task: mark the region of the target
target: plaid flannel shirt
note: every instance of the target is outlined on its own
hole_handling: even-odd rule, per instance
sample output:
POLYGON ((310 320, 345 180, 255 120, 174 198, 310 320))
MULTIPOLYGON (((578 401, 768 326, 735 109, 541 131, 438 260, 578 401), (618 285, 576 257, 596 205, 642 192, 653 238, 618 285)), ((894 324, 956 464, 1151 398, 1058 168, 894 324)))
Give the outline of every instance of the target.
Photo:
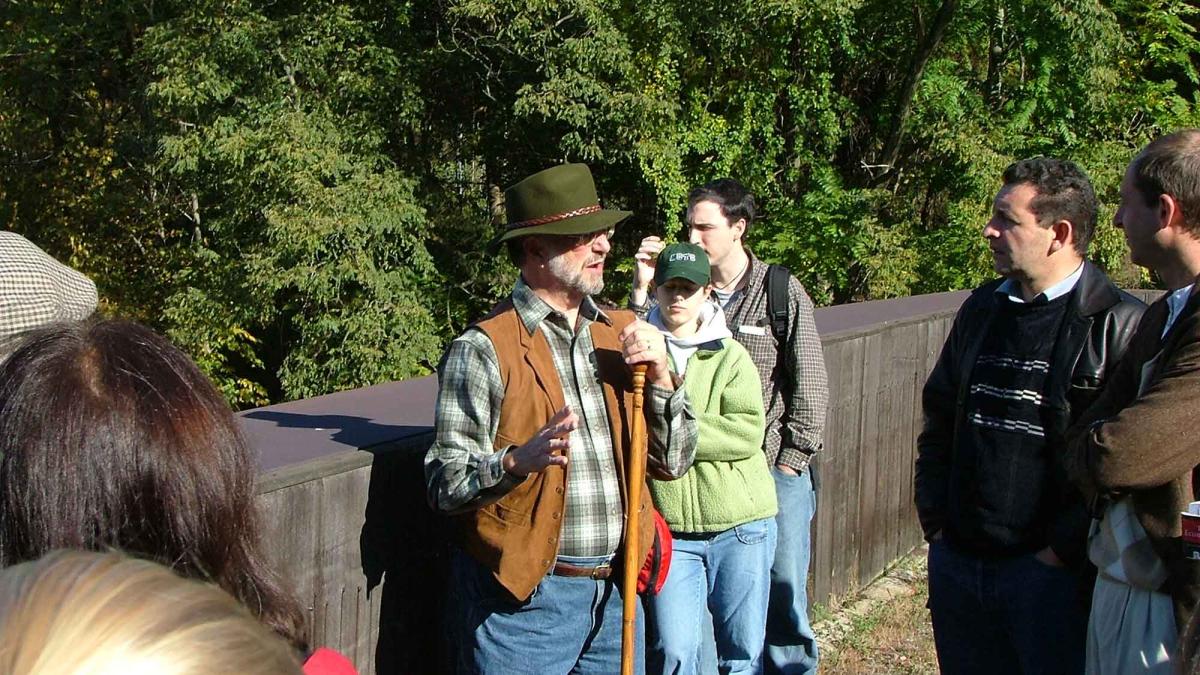
MULTIPOLYGON (((540 299, 519 279, 512 294, 514 306, 530 335, 541 328, 550 346, 565 400, 580 417, 580 426, 570 434, 570 476, 559 548, 559 555, 592 556, 613 554, 620 543, 624 519, 621 490, 617 480, 613 440, 595 360, 589 325, 594 321, 610 322, 589 297, 580 306, 578 330, 572 330, 565 317, 540 299)), ((443 512, 461 512, 497 501, 525 479, 504 472, 501 461, 510 446, 497 453, 493 448, 504 391, 495 349, 484 332, 471 328, 451 343, 439 371, 440 388, 436 409, 436 440, 424 459, 429 501, 443 512)), ((682 386, 670 392, 647 383, 648 451, 671 475, 682 475, 690 465, 695 451, 696 420, 682 386)))
POLYGON ((9 231, 0 231, 0 361, 24 333, 54 322, 85 319, 95 311, 98 299, 95 284, 84 275, 60 263, 20 235, 9 231))
MULTIPOLYGON (((760 374, 766 406, 766 430, 763 449, 770 465, 781 464, 802 472, 807 467, 813 454, 821 449, 828 399, 827 376, 822 347, 813 316, 813 304, 800 282, 793 276, 789 278, 788 294, 790 342, 784 346, 783 359, 773 333, 767 307, 766 277, 769 266, 747 251, 750 258, 747 282, 743 288, 732 295, 724 309, 727 324, 735 339, 747 349, 760 374)), ((653 304, 652 296, 643 307, 630 303, 630 308, 643 317, 653 304)))

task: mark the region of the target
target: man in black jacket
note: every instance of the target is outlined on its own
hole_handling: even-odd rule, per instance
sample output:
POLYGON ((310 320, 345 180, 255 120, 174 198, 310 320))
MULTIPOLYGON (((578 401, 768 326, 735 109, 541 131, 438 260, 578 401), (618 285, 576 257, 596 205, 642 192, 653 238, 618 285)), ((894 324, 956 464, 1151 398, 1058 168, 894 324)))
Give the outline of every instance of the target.
POLYGON ((1082 500, 1068 483, 1058 460, 1066 428, 1094 399, 1128 342, 1145 305, 1114 287, 1105 274, 1084 259, 1096 222, 1097 201, 1087 176, 1075 164, 1045 157, 1020 161, 1008 167, 984 232, 998 273, 1005 277, 978 288, 962 306, 923 393, 925 424, 918 441, 916 504, 929 546, 929 605, 942 673, 1083 673, 1087 613, 1083 602, 1088 595, 1085 548, 1089 518, 1082 500))

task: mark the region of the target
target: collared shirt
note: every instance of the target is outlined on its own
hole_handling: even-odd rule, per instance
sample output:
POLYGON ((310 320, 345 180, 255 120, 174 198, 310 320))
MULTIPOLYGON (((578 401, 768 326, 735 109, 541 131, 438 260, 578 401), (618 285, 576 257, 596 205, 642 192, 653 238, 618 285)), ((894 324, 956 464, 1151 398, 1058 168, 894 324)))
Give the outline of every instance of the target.
MULTIPOLYGON (((530 335, 541 329, 550 347, 566 403, 579 415, 580 425, 569 435, 569 476, 559 554, 574 556, 608 555, 614 553, 620 543, 624 517, 620 485, 617 480, 613 441, 589 328, 592 321, 611 322, 588 296, 584 299, 574 331, 564 316, 541 299, 520 279, 512 292, 513 305, 530 335)), ((455 513, 497 501, 525 479, 504 472, 501 461, 508 449, 493 451, 504 390, 495 349, 485 332, 472 328, 452 342, 440 370, 440 388, 436 411, 436 441, 426 456, 425 468, 430 500, 439 510, 455 513)), ((673 475, 681 475, 691 463, 695 451, 696 421, 683 387, 670 391, 646 384, 650 452, 673 475)))
POLYGON ((1165 336, 1177 319, 1189 299, 1194 283, 1184 287, 1170 292, 1166 300, 1168 307, 1168 316, 1161 335, 1165 336))
MULTIPOLYGON (((1072 291, 1082 277, 1084 266, 1082 261, 1074 272, 1059 282, 1046 289, 1034 297, 1031 302, 1047 302, 1067 294, 1072 291)), ((997 294, 1007 295, 1010 301, 1022 304, 1026 302, 1021 295, 1019 284, 1011 278, 1007 278, 996 290, 997 294)))

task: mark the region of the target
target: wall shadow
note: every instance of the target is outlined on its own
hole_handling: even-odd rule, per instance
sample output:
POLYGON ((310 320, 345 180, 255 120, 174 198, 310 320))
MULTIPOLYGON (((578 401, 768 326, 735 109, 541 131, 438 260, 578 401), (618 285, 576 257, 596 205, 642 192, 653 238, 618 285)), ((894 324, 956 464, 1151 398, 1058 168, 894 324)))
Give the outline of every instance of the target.
POLYGON ((332 441, 356 448, 367 448, 381 444, 398 442, 410 438, 431 433, 431 426, 379 424, 366 417, 332 414, 303 414, 264 409, 248 411, 242 414, 243 418, 272 422, 278 427, 317 430, 332 432, 330 437, 332 441))
POLYGON ((423 465, 424 453, 433 440, 432 427, 379 424, 366 417, 335 414, 307 414, 270 410, 256 410, 245 413, 246 418, 272 423, 279 427, 328 431, 332 441, 372 453, 364 523, 359 536, 360 556, 367 597, 373 600, 379 594, 378 635, 376 645, 374 672, 380 675, 428 673, 432 675, 450 674, 443 630, 443 595, 448 574, 449 548, 444 519, 426 504, 423 465))
POLYGON ((446 520, 429 507, 425 498, 423 463, 425 451, 432 438, 430 433, 427 443, 400 448, 367 450, 374 453, 365 522, 360 537, 361 557, 368 593, 382 593, 374 672, 380 675, 407 673, 451 674, 444 628, 445 595, 450 561, 450 545, 446 520))

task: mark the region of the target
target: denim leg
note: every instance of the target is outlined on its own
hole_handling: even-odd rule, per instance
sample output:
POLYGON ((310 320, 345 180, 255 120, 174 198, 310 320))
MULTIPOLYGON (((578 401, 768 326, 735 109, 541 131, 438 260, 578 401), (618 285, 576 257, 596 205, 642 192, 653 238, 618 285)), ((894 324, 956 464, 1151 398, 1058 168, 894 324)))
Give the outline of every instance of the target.
POLYGON ((944 675, 1005 675, 1021 672, 1016 653, 1006 635, 1004 622, 994 600, 999 595, 996 576, 996 564, 959 553, 942 540, 930 544, 928 564, 929 584, 929 604, 940 671, 944 675))
MULTIPOLYGON (((622 604, 614 582, 546 575, 528 600, 523 602, 514 601, 486 569, 467 554, 456 551, 452 563, 452 631, 458 673, 611 673, 620 671, 622 604)), ((635 653, 641 654, 641 624, 639 620, 635 653)), ((639 657, 634 672, 644 673, 644 664, 639 657)))
MULTIPOLYGON (((594 629, 587 640, 576 664, 569 672, 573 675, 610 675, 621 672, 623 601, 620 576, 614 576, 609 581, 595 582, 584 580, 593 584, 594 592, 591 610, 594 617, 594 629)), ((645 652, 644 633, 645 621, 641 602, 639 597, 634 604, 636 613, 634 635, 635 639, 633 672, 637 675, 645 675, 645 652)), ((554 645, 547 645, 543 648, 554 649, 554 645)), ((540 673, 550 673, 544 670, 540 673)))
POLYGON ((808 471, 794 477, 772 468, 779 505, 776 521, 778 530, 777 546, 771 571, 771 584, 764 659, 765 672, 774 675, 814 675, 817 671, 818 656, 816 639, 808 619, 807 581, 810 552, 810 526, 815 510, 815 495, 808 471))
POLYGON ((713 627, 713 617, 705 605, 700 620, 702 634, 698 658, 699 662, 699 672, 705 674, 718 672, 717 650, 713 627))
POLYGON ((713 619, 718 658, 718 671, 723 674, 757 674, 763 671, 762 654, 765 642, 767 608, 770 590, 770 571, 776 547, 776 524, 773 517, 743 524, 721 533, 711 540, 708 553, 708 603, 713 619))
POLYGON ((704 622, 699 621, 704 612, 707 589, 705 558, 707 539, 676 536, 673 540, 671 565, 667 579, 659 594, 646 599, 649 643, 647 653, 647 669, 653 673, 692 675, 700 672, 697 661, 704 622))
POLYGON ((998 602, 1003 603, 1002 608, 1007 630, 1020 664, 1020 672, 1026 675, 1083 674, 1088 618, 1080 598, 1078 577, 1067 568, 1047 566, 1030 554, 1005 561, 1000 566, 1001 576, 998 582, 998 602))

